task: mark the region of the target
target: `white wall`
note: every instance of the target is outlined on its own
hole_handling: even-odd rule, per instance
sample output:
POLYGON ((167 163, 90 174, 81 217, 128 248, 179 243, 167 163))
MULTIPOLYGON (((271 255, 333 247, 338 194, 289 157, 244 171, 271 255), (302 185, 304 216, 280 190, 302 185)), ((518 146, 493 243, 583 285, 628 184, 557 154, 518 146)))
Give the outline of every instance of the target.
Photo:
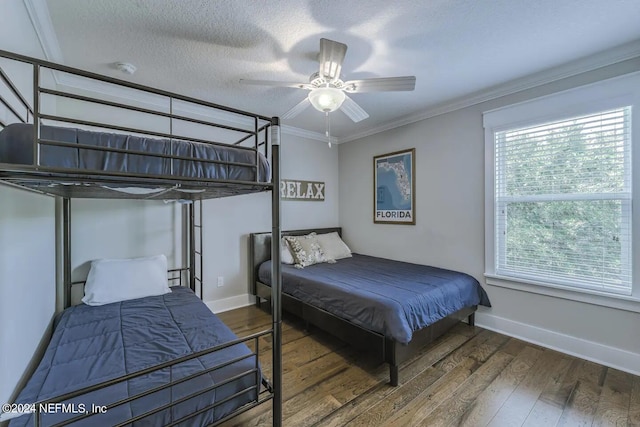
MULTIPOLYGON (((347 242, 356 252, 421 263, 467 272, 484 284, 484 132, 481 112, 636 70, 640 67, 640 60, 636 59, 438 116, 341 145, 339 155, 340 187, 340 222, 347 242), (416 147, 416 225, 374 225, 372 219, 373 197, 373 156, 412 147, 416 147)), ((493 306, 490 310, 481 308, 477 316, 477 324, 640 374, 640 337, 637 332, 640 313, 615 309, 492 286, 485 285, 493 306)))
POLYGON ((54 217, 54 198, 48 197, 0 186, 0 350, 0 401, 8 402, 14 393, 14 389, 23 375, 28 372, 28 367, 41 340, 48 339, 49 333, 48 329, 55 309, 55 263, 54 250, 55 240, 54 217))
MULTIPOLYGON (((54 198, 34 194, 0 185, 0 402, 6 402, 15 396, 17 385, 23 376, 29 373, 29 364, 38 361, 39 355, 36 350, 42 340, 48 340, 49 333, 48 329, 55 310, 55 261, 54 198)), ((37 57, 44 57, 22 0, 3 0, 0 15, 0 49, 37 57)), ((31 96, 31 75, 21 67, 9 64, 5 60, 2 65, 25 96, 31 96)))
MULTIPOLYGON (((223 199, 207 200, 204 205, 205 228, 204 249, 207 259, 204 264, 205 294, 205 301, 224 301, 210 306, 216 310, 231 306, 246 300, 246 296, 249 291, 248 268, 248 234, 253 232, 271 231, 271 214, 270 193, 262 193, 223 199), (217 287, 217 276, 223 276, 225 285, 217 287)), ((281 149, 281 172, 282 178, 325 182, 325 201, 283 201, 281 207, 282 230, 338 226, 338 150, 323 143, 283 133, 281 149)))
MULTIPOLYGON (((174 203, 167 204, 162 201, 72 199, 71 204, 71 241, 72 281, 85 280, 89 270, 90 261, 99 258, 128 258, 166 254, 169 268, 182 267, 181 252, 181 205, 174 203)), ((72 303, 77 304, 82 297, 82 286, 74 287, 72 303)))

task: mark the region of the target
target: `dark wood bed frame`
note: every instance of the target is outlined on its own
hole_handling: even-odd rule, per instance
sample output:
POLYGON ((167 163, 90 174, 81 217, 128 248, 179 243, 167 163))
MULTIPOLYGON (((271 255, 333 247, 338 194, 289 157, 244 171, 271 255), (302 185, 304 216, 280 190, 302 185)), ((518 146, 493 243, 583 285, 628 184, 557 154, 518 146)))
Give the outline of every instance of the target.
MULTIPOLYGON (((409 359, 461 321, 466 318, 470 326, 474 326, 474 317, 477 306, 464 308, 440 320, 429 326, 414 332, 412 340, 409 344, 403 344, 381 334, 365 329, 326 311, 303 302, 283 292, 282 297, 282 309, 321 329, 361 350, 379 356, 380 360, 389 364, 390 376, 390 383, 393 387, 399 384, 399 365, 409 359)), ((256 305, 260 306, 260 297, 269 300, 271 296, 271 287, 258 280, 258 268, 265 261, 271 259, 271 233, 250 233, 250 254, 249 271, 250 287, 252 294, 256 296, 256 305)), ((322 228, 314 229, 288 231, 282 232, 282 235, 304 235, 314 231, 319 234, 337 231, 341 236, 341 228, 322 228)))

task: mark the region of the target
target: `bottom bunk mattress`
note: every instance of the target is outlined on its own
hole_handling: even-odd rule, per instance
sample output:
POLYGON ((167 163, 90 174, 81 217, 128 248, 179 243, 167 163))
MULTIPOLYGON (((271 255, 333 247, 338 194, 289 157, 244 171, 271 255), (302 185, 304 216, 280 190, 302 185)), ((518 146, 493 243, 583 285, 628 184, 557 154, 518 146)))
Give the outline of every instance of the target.
MULTIPOLYGON (((463 308, 479 305, 491 306, 488 297, 477 280, 467 274, 443 269, 357 254, 340 260, 333 264, 327 263, 315 264, 301 269, 282 264, 282 292, 304 302, 364 328, 384 335, 404 344, 411 342, 413 333, 463 308)), ((271 285, 271 260, 260 264, 258 275, 262 283, 271 285)))
MULTIPOLYGON (((65 310, 57 320, 50 343, 39 366, 17 399, 16 403, 32 403, 62 395, 228 342, 237 338, 229 328, 213 314, 191 290, 183 287, 173 287, 171 293, 99 306, 76 305, 65 310)), ((42 416, 43 427, 78 416, 78 409, 90 410, 93 405, 107 405, 211 368, 244 356, 244 359, 117 407, 108 409, 104 414, 95 415, 70 425, 95 426, 115 425, 200 391, 206 392, 153 415, 134 422, 133 426, 154 426, 170 424, 215 402, 221 404, 181 423, 185 426, 207 425, 222 418, 241 406, 256 399, 260 384, 255 356, 245 344, 237 344, 227 348, 91 392, 65 402, 70 405, 66 409, 58 408, 42 416), (219 388, 211 389, 214 385, 223 383, 219 388)), ((34 425, 33 415, 29 414, 12 419, 10 427, 34 425)))

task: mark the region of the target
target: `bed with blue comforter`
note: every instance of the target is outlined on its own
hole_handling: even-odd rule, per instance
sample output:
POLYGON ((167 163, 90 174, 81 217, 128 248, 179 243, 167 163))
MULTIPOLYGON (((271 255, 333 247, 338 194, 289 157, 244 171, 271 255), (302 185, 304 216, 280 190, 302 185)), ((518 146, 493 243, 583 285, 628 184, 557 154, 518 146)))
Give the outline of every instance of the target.
MULTIPOLYGON (((56 321, 50 343, 39 366, 17 399, 16 403, 31 403, 54 397, 134 372, 231 341, 238 337, 209 310, 190 289, 174 286, 171 293, 97 306, 77 305, 64 310, 56 321)), ((74 426, 112 426, 130 419, 153 409, 222 383, 227 383, 132 424, 136 426, 158 426, 172 423, 215 402, 221 404, 179 424, 185 426, 208 425, 255 399, 260 386, 255 357, 245 344, 238 344, 209 354, 83 395, 66 403, 78 405, 106 405, 210 368, 243 356, 247 357, 218 369, 149 395, 72 424, 74 426)), ((60 412, 42 417, 44 427, 78 415, 60 412)), ((11 420, 10 427, 34 425, 33 415, 24 415, 11 420)))
MULTIPOLYGON (((301 269, 282 264, 282 292, 297 299, 371 331, 379 333, 400 343, 407 344, 412 340, 413 333, 438 321, 464 308, 480 305, 490 306, 488 296, 476 279, 466 273, 357 254, 340 260, 333 264, 327 263, 315 264, 301 269)), ((271 261, 260 264, 258 275, 262 283, 271 285, 271 261)))

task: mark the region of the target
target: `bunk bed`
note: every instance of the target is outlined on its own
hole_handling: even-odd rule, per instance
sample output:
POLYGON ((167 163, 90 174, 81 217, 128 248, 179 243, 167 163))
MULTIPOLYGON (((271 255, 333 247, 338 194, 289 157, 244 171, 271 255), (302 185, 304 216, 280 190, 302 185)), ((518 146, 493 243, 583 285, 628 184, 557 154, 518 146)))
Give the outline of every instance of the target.
MULTIPOLYGON (((279 283, 273 287, 272 327, 239 339, 201 301, 203 294, 203 200, 266 191, 272 191, 272 233, 280 234, 279 167, 279 120, 5 51, 0 53, 0 184, 55 197, 60 201, 56 214, 56 228, 61 230, 57 268, 62 273, 63 309, 56 317, 51 340, 40 364, 13 405, 17 413, 1 414, 12 426, 27 425, 217 425, 270 399, 273 410, 273 426, 282 424, 281 313, 279 283), (85 281, 72 281, 71 238, 71 198, 144 199, 182 202, 184 230, 183 242, 185 266, 164 270, 173 287, 145 296, 90 303, 92 292, 85 293, 86 304, 72 305, 72 290, 90 285, 85 281), (134 93, 131 97, 96 96, 44 82, 63 75, 134 93), (12 70, 28 68, 33 78, 31 97, 20 92, 5 70, 9 63, 12 70), (266 379, 259 360, 261 339, 272 340, 271 377, 266 379), (125 112, 114 120, 88 117, 85 112, 97 107, 125 112), (45 106, 45 99, 73 103, 64 116, 45 106), (133 126, 131 116, 153 118, 153 127, 133 126), (162 100, 162 104, 143 105, 139 100, 148 97, 162 100)), ((280 261, 274 258, 275 277, 279 277, 280 261)), ((279 254, 279 241, 275 238, 273 252, 279 254)))
MULTIPOLYGON (((302 269, 286 264, 278 274, 282 276, 282 308, 307 322, 378 358, 389 365, 390 385, 399 385, 399 365, 414 356, 465 318, 472 327, 477 305, 491 306, 488 297, 476 279, 464 273, 427 266, 349 253, 349 255, 336 261, 306 266, 302 269)), ((272 266, 272 233, 252 233, 250 237, 250 249, 249 272, 252 292, 257 298, 258 306, 260 298, 270 299, 275 277, 272 266)), ((341 228, 321 228, 281 232, 283 236, 303 236, 312 233, 319 235, 342 234, 341 228)))

